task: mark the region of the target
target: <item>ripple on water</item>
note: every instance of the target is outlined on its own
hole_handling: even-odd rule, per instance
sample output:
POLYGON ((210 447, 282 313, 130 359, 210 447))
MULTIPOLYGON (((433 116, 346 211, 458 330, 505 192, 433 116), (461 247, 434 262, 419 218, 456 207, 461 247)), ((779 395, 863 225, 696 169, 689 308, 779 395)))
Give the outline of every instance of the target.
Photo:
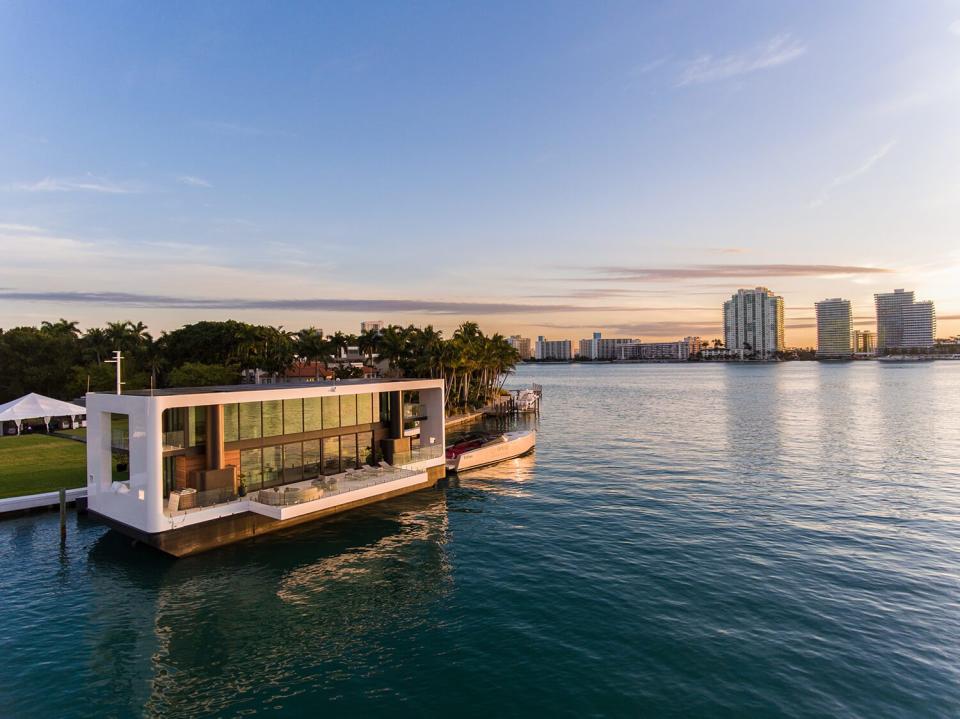
POLYGON ((136 546, 83 518, 72 516, 66 551, 59 551, 56 516, 42 515, 0 523, 0 602, 6 618, 0 637, 0 713, 4 716, 142 716, 363 715, 856 716, 955 716, 960 713, 960 453, 960 363, 932 363, 895 372, 868 362, 842 366, 797 363, 767 367, 732 366, 523 367, 517 382, 539 381, 546 389, 537 450, 528 457, 454 478, 446 486, 190 559, 173 561, 136 546))

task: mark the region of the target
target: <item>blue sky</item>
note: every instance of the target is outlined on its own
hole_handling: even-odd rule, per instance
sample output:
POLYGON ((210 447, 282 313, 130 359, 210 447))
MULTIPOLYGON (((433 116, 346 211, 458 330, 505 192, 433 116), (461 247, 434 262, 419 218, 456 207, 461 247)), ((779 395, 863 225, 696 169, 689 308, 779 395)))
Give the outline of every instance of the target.
POLYGON ((425 323, 448 329, 473 318, 489 330, 577 338, 598 327, 607 334, 648 338, 719 334, 720 302, 738 287, 764 284, 786 297, 789 344, 811 344, 813 301, 834 295, 851 298, 860 321, 871 322, 873 292, 904 286, 937 303, 941 336, 960 332, 960 2, 531 3, 176 4, 0 2, 0 327, 66 316, 86 326, 117 318, 142 318, 156 331, 200 319, 224 318, 355 331, 361 319, 425 323))

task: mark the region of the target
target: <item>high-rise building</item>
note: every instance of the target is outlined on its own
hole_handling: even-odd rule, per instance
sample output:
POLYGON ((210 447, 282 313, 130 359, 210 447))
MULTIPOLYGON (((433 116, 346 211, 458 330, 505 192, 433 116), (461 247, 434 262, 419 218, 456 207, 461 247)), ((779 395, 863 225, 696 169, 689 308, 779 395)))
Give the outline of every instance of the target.
POLYGON ((534 354, 536 359, 541 360, 572 360, 572 344, 570 340, 558 340, 550 341, 545 339, 544 336, 539 336, 535 344, 534 354))
POLYGON ((521 360, 529 360, 534 356, 531 348, 531 339, 523 337, 519 335, 512 335, 507 340, 508 344, 518 352, 521 360))
POLYGON ((890 348, 898 348, 902 346, 903 338, 903 307, 914 303, 914 294, 912 290, 908 292, 903 289, 897 289, 892 293, 878 293, 874 295, 877 326, 877 346, 879 353, 890 348))
POLYGON ((851 330, 852 320, 852 310, 850 301, 838 298, 831 298, 815 303, 817 327, 817 356, 821 358, 850 358, 853 353, 851 330))
POLYGON ((936 334, 936 319, 934 303, 930 301, 921 301, 903 307, 903 328, 902 347, 913 349, 926 349, 934 346, 936 334))
POLYGON ((867 330, 856 330, 852 332, 853 346, 853 350, 855 354, 874 354, 876 351, 876 336, 875 332, 867 330))
POLYGON ((769 359, 784 348, 784 324, 783 299, 764 287, 760 287, 753 289, 740 289, 723 305, 725 346, 744 355, 752 354, 761 359, 769 359))
POLYGON ((645 343, 635 342, 618 345, 616 358, 623 361, 638 360, 663 360, 684 361, 689 358, 689 343, 685 340, 670 342, 649 342, 645 343))
POLYGON ((618 358, 618 347, 625 344, 636 343, 638 340, 630 338, 611 338, 603 339, 600 332, 595 332, 591 339, 583 339, 579 341, 578 354, 582 359, 601 360, 610 360, 618 358))
POLYGON ((925 348, 933 346, 936 332, 935 308, 932 302, 915 302, 913 291, 907 291, 898 288, 892 293, 875 293, 875 302, 877 325, 877 350, 880 354, 887 350, 906 348, 925 348))
POLYGON ((361 321, 360 329, 362 334, 369 331, 381 332, 384 327, 384 321, 361 321))

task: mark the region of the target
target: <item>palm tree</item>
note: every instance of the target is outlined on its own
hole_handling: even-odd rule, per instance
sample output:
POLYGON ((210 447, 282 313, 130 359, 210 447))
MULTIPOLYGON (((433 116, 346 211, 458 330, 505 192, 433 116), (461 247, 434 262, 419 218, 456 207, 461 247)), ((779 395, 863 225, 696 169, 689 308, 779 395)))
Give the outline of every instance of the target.
POLYGON ((359 351, 367 357, 369 365, 372 366, 374 354, 378 352, 381 342, 381 332, 371 329, 361 333, 357 340, 358 347, 359 351))
POLYGON ((342 331, 338 331, 332 335, 328 336, 328 340, 336 353, 337 358, 342 357, 346 352, 350 344, 348 335, 344 334, 342 331))
POLYGON ((402 365, 409 355, 408 340, 409 335, 407 330, 395 325, 390 325, 383 330, 380 348, 380 356, 389 362, 390 370, 398 375, 402 375, 402 365))
POLYGON ((41 322, 41 331, 47 334, 63 335, 77 338, 82 334, 77 321, 68 321, 61 317, 55 324, 48 321, 41 322))
POLYGON ((330 342, 323 338, 322 332, 314 327, 310 327, 297 332, 297 353, 303 361, 315 363, 315 380, 320 381, 320 363, 329 364, 333 350, 330 342))
POLYGON ((97 364, 101 363, 108 355, 111 350, 111 345, 108 337, 105 331, 101 328, 89 328, 82 338, 81 342, 85 359, 87 362, 95 360, 97 364))

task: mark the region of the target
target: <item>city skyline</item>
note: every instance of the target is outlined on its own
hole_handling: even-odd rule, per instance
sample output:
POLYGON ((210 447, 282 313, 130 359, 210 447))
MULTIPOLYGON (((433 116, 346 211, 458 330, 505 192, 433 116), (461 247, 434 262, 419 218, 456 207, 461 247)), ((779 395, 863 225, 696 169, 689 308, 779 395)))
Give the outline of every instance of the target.
POLYGON ((207 318, 351 331, 371 315, 393 324, 432 324, 449 334, 462 320, 478 321, 489 332, 578 339, 591 333, 659 340, 724 334, 717 306, 738 288, 769 286, 785 299, 786 345, 816 345, 815 301, 835 296, 851 300, 855 330, 873 326, 873 294, 904 286, 937 303, 938 335, 960 333, 960 140, 954 131, 960 118, 960 6, 951 3, 774 6, 734 3, 724 8, 690 2, 665 7, 524 5, 361 7, 340 15, 318 8, 134 8, 118 16, 107 7, 0 6, 0 85, 11 111, 0 114, 0 249, 0 328, 66 317, 87 327, 125 318, 143 319, 155 333, 207 318))

